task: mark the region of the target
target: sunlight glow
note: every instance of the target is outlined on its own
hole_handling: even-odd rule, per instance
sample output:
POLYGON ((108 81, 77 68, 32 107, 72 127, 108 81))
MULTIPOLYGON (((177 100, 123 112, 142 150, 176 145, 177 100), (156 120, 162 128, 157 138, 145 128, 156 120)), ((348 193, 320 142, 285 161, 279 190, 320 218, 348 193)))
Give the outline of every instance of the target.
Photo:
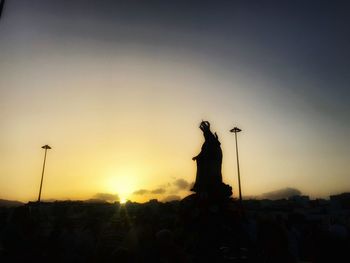
POLYGON ((105 188, 107 192, 115 192, 119 195, 121 204, 125 199, 124 204, 126 201, 128 196, 129 196, 139 187, 135 178, 137 178, 136 172, 131 170, 133 169, 118 169, 119 171, 111 173, 113 174, 109 176, 108 176, 105 182, 105 188))
POLYGON ((121 204, 125 204, 128 200, 125 198, 121 198, 120 201, 121 204))

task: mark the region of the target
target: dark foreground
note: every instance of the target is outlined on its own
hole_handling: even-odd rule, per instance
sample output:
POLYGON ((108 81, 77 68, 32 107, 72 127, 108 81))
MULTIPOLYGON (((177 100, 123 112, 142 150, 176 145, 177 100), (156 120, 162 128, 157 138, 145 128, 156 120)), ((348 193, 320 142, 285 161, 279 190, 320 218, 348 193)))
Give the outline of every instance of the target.
POLYGON ((243 212, 236 201, 231 201, 222 207, 214 206, 197 206, 190 201, 161 203, 154 200, 144 204, 128 203, 124 205, 103 203, 97 204, 78 202, 31 203, 13 208, 0 208, 0 262, 234 262, 317 262, 350 262, 349 227, 350 219, 348 207, 334 206, 328 201, 316 201, 304 203, 289 200, 271 201, 245 201, 243 212))

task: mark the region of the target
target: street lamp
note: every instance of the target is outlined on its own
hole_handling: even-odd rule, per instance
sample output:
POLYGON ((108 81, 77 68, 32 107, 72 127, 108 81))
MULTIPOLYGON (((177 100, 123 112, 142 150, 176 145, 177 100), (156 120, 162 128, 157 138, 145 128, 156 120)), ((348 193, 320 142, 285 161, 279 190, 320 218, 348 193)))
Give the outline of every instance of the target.
POLYGON ((236 150, 237 163, 238 179, 239 194, 239 198, 241 205, 242 203, 242 198, 241 187, 240 172, 239 163, 238 146, 237 137, 237 133, 243 131, 237 127, 235 127, 229 131, 232 132, 235 134, 236 150))
POLYGON ((45 145, 40 148, 46 149, 45 150, 45 152, 43 166, 41 180, 39 194, 38 198, 38 202, 40 202, 41 196, 42 186, 44 174, 46 160, 47 150, 52 148, 48 145, 45 145))

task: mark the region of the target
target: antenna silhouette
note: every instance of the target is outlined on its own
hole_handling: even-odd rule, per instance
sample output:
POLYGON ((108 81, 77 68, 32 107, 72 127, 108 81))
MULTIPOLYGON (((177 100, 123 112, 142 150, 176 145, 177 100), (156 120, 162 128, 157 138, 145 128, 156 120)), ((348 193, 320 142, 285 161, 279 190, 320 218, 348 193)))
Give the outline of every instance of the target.
POLYGON ((49 145, 45 145, 40 148, 46 149, 45 150, 45 152, 43 166, 41 180, 39 194, 38 198, 38 202, 40 202, 41 198, 41 194, 43 181, 44 174, 46 161, 47 151, 48 149, 52 149, 49 145))

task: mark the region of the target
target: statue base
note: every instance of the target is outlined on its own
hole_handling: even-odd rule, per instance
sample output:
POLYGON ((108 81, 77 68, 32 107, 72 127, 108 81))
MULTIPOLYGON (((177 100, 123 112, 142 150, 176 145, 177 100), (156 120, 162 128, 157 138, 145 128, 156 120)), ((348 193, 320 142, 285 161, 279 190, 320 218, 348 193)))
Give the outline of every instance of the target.
POLYGON ((205 188, 201 188, 199 189, 195 187, 190 190, 194 192, 195 192, 199 199, 205 200, 209 202, 210 203, 220 203, 229 200, 232 195, 232 187, 222 182, 221 182, 216 185, 212 185, 206 189, 205 188))

